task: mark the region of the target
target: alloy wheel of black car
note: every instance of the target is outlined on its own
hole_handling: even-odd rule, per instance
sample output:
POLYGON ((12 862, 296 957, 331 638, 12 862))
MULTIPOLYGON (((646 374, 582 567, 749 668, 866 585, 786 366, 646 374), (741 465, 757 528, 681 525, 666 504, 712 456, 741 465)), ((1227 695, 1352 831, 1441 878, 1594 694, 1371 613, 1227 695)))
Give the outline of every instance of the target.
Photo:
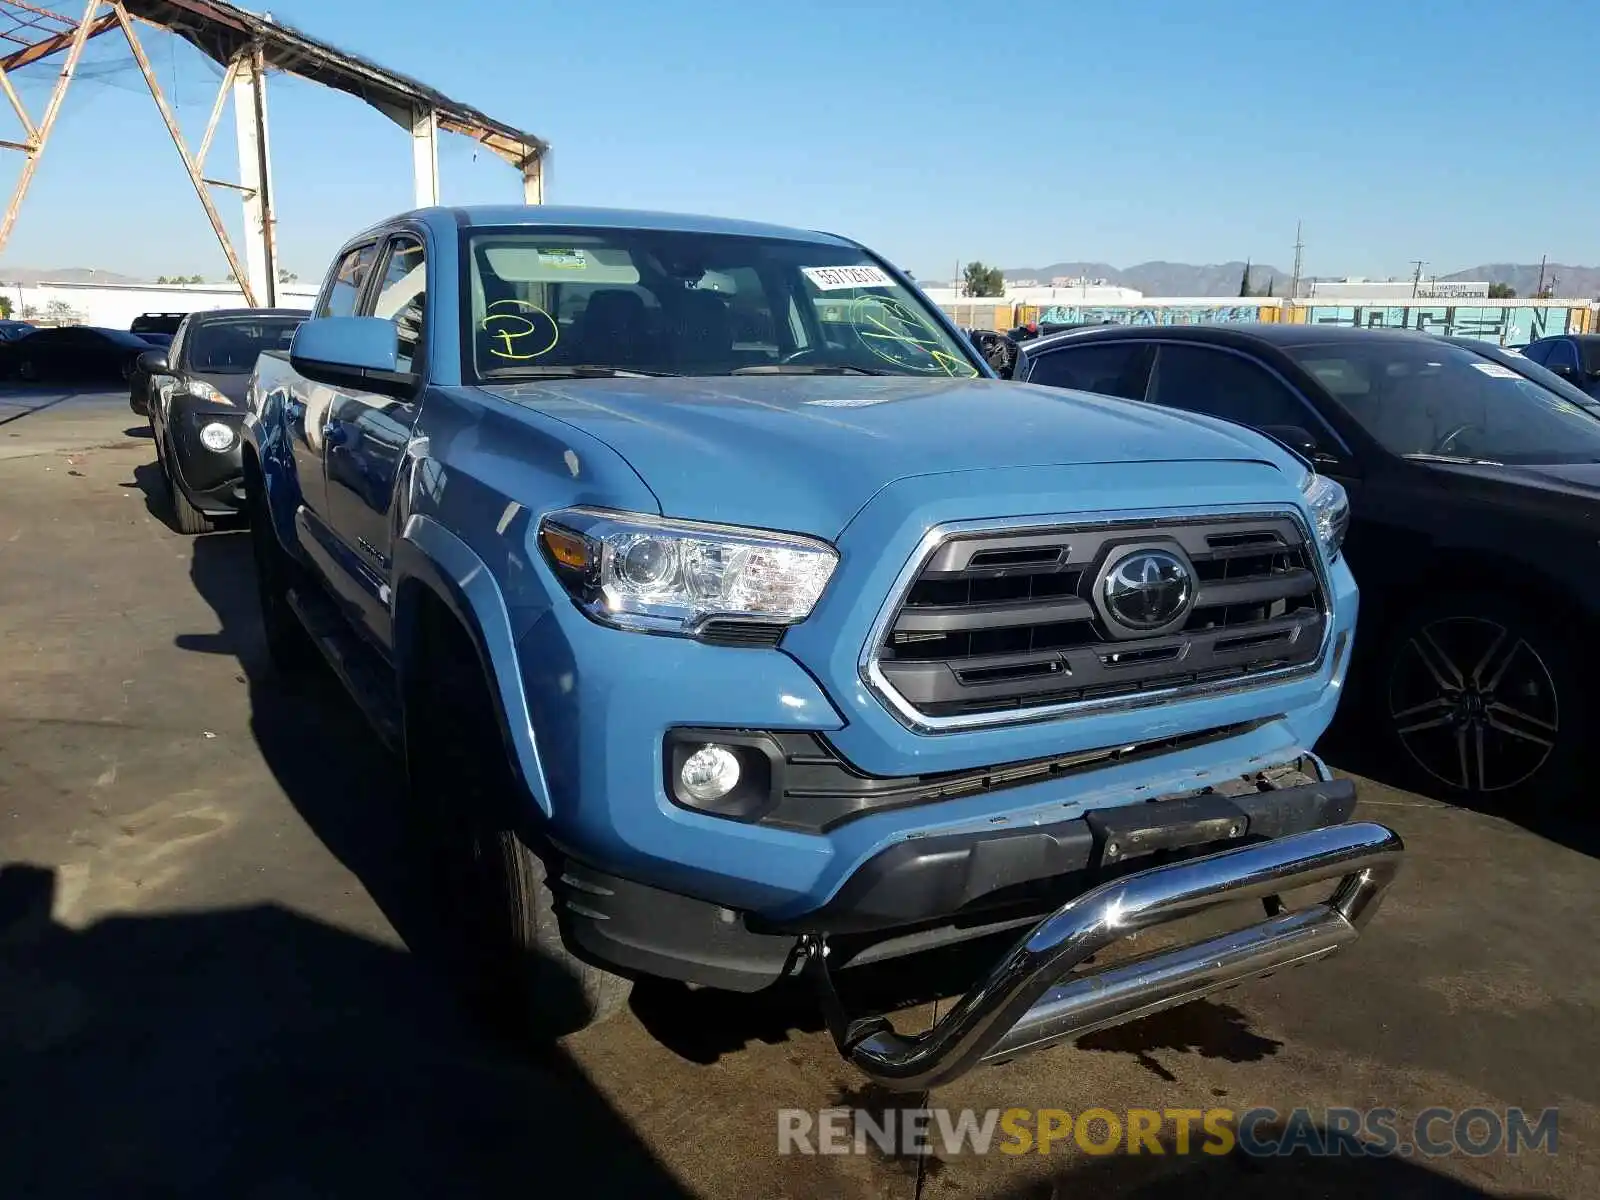
POLYGON ((1531 630, 1514 612, 1477 610, 1468 605, 1457 612, 1439 611, 1421 613, 1406 623, 1393 642, 1385 702, 1389 729, 1419 769, 1451 790, 1490 797, 1512 793, 1542 777, 1562 774, 1560 760, 1572 756, 1562 725, 1573 720, 1571 693, 1562 694, 1551 645, 1536 646, 1531 630))

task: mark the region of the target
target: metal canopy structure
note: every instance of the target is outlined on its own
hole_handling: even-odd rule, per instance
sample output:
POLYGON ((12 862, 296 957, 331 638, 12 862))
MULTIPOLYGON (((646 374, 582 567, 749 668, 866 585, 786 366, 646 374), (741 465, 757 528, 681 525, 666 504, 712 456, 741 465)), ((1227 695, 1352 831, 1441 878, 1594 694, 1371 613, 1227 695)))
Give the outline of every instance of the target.
POLYGON ((77 19, 26 0, 0 0, 0 89, 22 123, 25 142, 0 140, 0 148, 23 152, 26 159, 0 227, 0 253, 4 249, 88 40, 120 28, 157 106, 232 271, 250 305, 276 305, 277 273, 266 99, 266 73, 279 70, 355 96, 411 132, 416 205, 427 206, 440 202, 436 137, 440 130, 470 137, 520 171, 527 203, 543 203, 543 166, 550 147, 543 139, 500 122, 415 80, 348 53, 271 18, 220 0, 89 0, 77 19), (179 36, 225 69, 201 142, 191 150, 164 95, 136 30, 138 21, 179 36), (16 92, 8 73, 54 55, 63 55, 62 66, 43 113, 36 122, 16 92), (239 149, 238 182, 206 177, 204 163, 231 94, 239 149), (245 254, 243 264, 218 214, 210 190, 214 186, 240 191, 245 209, 245 254))

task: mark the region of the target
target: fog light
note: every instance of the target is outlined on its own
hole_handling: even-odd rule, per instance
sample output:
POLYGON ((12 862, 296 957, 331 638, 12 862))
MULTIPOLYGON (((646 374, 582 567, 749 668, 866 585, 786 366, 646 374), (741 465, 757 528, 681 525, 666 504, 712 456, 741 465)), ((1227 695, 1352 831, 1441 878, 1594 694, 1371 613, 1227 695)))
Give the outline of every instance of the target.
POLYGON ((234 442, 234 433, 228 425, 218 422, 205 424, 200 431, 200 441, 205 448, 214 452, 223 452, 231 448, 234 442))
POLYGON ((740 776, 739 760, 727 747, 707 744, 697 750, 685 760, 680 772, 680 782, 684 792, 688 797, 701 802, 716 801, 727 795, 737 786, 740 776))

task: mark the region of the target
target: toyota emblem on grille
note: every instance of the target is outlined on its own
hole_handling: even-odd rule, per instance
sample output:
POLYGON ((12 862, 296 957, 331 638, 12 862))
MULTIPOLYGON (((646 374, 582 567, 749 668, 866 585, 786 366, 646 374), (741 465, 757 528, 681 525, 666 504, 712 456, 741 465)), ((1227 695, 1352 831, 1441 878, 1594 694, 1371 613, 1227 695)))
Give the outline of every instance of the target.
POLYGON ((1159 629, 1177 620, 1187 609, 1192 599, 1193 577, 1189 565, 1177 555, 1162 549, 1139 549, 1115 561, 1102 577, 1102 594, 1107 614, 1112 620, 1130 630, 1147 631, 1159 629))

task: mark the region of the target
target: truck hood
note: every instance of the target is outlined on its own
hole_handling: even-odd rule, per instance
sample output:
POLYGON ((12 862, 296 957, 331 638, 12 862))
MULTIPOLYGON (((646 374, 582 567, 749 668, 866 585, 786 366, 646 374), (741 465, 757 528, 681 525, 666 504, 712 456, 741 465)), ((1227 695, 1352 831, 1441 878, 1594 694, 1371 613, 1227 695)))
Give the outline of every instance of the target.
POLYGON ((622 454, 657 497, 664 515, 835 536, 879 489, 906 476, 1002 468, 1115 463, 1235 460, 1276 464, 1259 436, 1162 408, 1090 394, 986 379, 957 380, 797 375, 706 378, 594 379, 485 386, 484 392, 578 427, 622 454))

